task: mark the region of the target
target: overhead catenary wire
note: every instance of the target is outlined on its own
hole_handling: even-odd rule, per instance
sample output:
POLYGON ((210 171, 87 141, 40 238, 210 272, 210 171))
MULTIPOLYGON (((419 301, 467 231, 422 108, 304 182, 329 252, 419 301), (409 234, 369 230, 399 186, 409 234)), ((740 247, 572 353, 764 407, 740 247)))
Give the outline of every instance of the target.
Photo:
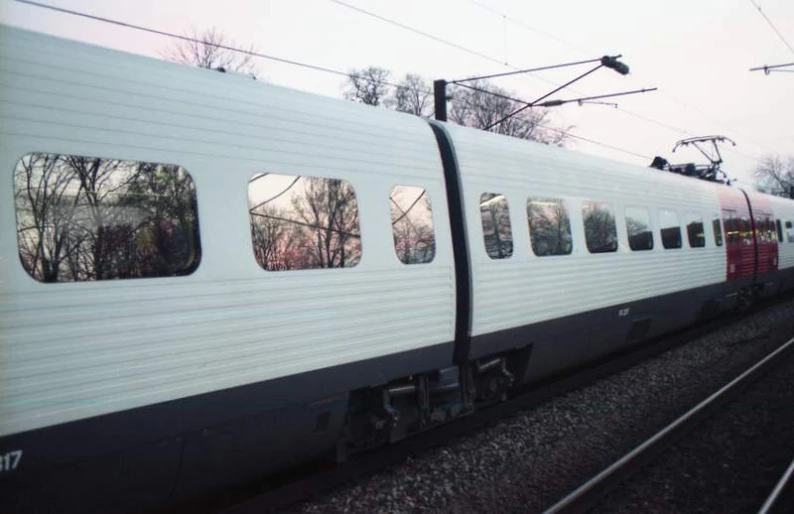
MULTIPOLYGON (((110 18, 90 14, 82 12, 41 3, 33 0, 15 0, 16 2, 79 17, 158 35, 165 37, 202 44, 201 40, 187 36, 142 26, 110 18)), ((246 49, 225 45, 218 45, 222 49, 261 58, 331 74, 348 77, 357 75, 338 70, 274 56, 246 49)), ((634 156, 647 157, 618 147, 580 136, 575 136, 564 131, 551 127, 538 125, 538 127, 550 131, 565 134, 569 137, 605 147, 634 156)), ((383 82, 396 88, 398 84, 383 82)))
MULTIPOLYGON (((472 4, 482 9, 490 12, 503 18, 511 21, 517 26, 522 28, 528 32, 533 32, 555 41, 584 54, 590 53, 581 47, 561 38, 549 33, 531 26, 523 21, 495 8, 486 5, 476 0, 467 0, 472 4)), ((765 146, 747 135, 744 131, 738 130, 734 127, 697 107, 690 104, 663 90, 659 90, 663 96, 687 109, 694 111, 714 123, 730 129, 735 132, 743 135, 744 139, 754 144, 760 149, 766 152, 770 152, 765 146)), ((654 124, 668 128, 686 134, 691 134, 691 131, 686 130, 674 127, 670 125, 638 114, 624 108, 619 108, 620 111, 654 124)))
POLYGON ((764 19, 767 23, 792 53, 794 53, 794 48, 785 38, 782 34, 763 11, 761 7, 753 0, 748 0, 764 19))

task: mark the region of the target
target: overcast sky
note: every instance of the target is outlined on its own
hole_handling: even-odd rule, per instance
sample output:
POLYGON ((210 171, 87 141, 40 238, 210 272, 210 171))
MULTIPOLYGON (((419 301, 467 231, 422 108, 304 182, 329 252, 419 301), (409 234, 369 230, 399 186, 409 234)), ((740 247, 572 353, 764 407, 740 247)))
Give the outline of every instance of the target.
MULTIPOLYGON (((753 5, 760 7, 790 45, 794 45, 794 0, 554 0, 222 0, 38 0, 43 3, 176 33, 215 27, 236 44, 275 56, 343 71, 374 65, 392 70, 395 81, 406 73, 417 73, 430 82, 436 78, 455 79, 580 60, 621 53, 632 73, 625 77, 604 68, 552 97, 561 99, 617 92, 645 87, 658 87, 660 91, 615 99, 619 107, 571 104, 553 109, 551 121, 556 126, 574 126, 573 134, 632 152, 628 153, 577 140, 569 146, 574 150, 647 166, 655 154, 679 163, 697 157, 698 153, 670 152, 676 140, 697 135, 721 134, 736 140, 736 148, 724 148, 724 170, 747 185, 759 158, 767 154, 794 155, 794 73, 748 72, 749 67, 794 62, 794 54, 753 5), (422 35, 357 11, 352 6, 428 34, 422 35)), ((0 0, 0 22, 162 59, 174 42, 167 38, 5 0, 0 0)), ((261 76, 271 83, 339 98, 343 77, 261 59, 256 60, 261 76)), ((588 69, 588 65, 495 80, 497 84, 528 100, 537 98, 588 69)))

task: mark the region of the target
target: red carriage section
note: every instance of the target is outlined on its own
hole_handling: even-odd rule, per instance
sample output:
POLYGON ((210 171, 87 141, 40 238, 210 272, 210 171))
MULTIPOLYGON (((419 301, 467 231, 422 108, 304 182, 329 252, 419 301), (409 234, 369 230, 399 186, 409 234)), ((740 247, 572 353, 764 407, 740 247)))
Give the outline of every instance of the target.
POLYGON ((774 217, 771 206, 767 199, 762 195, 726 187, 719 189, 719 194, 726 242, 727 262, 727 280, 751 277, 755 274, 777 270, 778 248, 774 225, 774 217))

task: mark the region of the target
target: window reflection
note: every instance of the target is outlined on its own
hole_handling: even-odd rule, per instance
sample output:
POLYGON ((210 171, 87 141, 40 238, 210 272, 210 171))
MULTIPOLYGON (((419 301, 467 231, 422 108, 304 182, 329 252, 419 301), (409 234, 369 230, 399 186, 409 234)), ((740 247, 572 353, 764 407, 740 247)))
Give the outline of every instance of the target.
POLYGON ((572 253, 572 240, 569 215, 562 199, 528 199, 527 209, 532 249, 534 254, 538 256, 567 255, 572 253))
POLYGON ((23 267, 34 278, 43 282, 69 282, 185 275, 195 271, 201 256, 195 187, 190 175, 181 167, 173 165, 58 154, 34 153, 22 157, 15 169, 15 202, 19 252, 23 267))
POLYGON ((690 247, 695 248, 705 247, 706 242, 705 237, 703 220, 701 214, 694 212, 687 212, 687 228, 688 240, 690 247))
POLYGON ((397 186, 392 189, 390 196, 390 206, 393 236, 395 251, 399 260, 405 264, 418 264, 431 262, 434 257, 436 247, 430 198, 425 189, 419 187, 397 186))
POLYGON ((266 173, 256 175, 249 180, 248 192, 251 234, 255 257, 260 266, 269 271, 327 268, 343 268, 357 266, 361 257, 361 244, 358 207, 354 189, 344 180, 266 173))
POLYGON ((480 200, 480 207, 485 249, 491 259, 501 259, 510 257, 513 252, 513 239, 507 199, 503 195, 494 193, 482 193, 480 200))
POLYGON ((649 212, 647 209, 632 207, 627 207, 625 212, 628 238, 630 249, 634 251, 653 250, 653 239, 649 212))
POLYGON ((605 253, 617 251, 618 246, 617 233, 614 211, 611 204, 606 202, 584 201, 582 209, 586 242, 589 253, 605 253))
POLYGON ((677 249, 682 247, 682 239, 679 218, 676 211, 668 209, 660 209, 659 213, 660 221, 660 230, 664 249, 677 249))

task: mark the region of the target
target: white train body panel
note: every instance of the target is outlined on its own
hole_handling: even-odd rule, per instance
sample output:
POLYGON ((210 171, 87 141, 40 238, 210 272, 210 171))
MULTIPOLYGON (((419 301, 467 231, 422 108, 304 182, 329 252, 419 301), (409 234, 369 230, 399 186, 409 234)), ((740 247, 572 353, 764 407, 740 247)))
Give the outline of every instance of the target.
POLYGON ((452 125, 444 125, 453 138, 460 170, 471 258, 473 309, 472 334, 479 335, 717 283, 725 281, 726 248, 715 246, 711 217, 721 211, 715 185, 650 169, 646 170, 557 148, 452 125), (573 239, 572 255, 535 257, 531 249, 526 210, 528 198, 563 198, 568 209, 573 239), (479 208, 480 196, 484 193, 504 194, 508 200, 513 236, 513 257, 505 259, 490 259, 485 249, 479 208), (581 205, 582 200, 611 202, 616 216, 619 247, 616 253, 589 254, 584 239, 581 205), (653 251, 629 251, 624 213, 627 206, 648 208, 655 240, 653 251), (665 251, 660 240, 658 214, 660 208, 676 209, 682 225, 683 248, 665 251), (705 248, 689 248, 684 221, 687 210, 699 212, 703 217, 707 244, 705 248))
POLYGON ((436 143, 429 126, 420 118, 269 86, 246 78, 171 64, 4 27, 0 29, 0 218, 0 436, 107 413, 452 341, 454 337, 455 280, 443 173, 436 143), (32 151, 176 164, 188 170, 196 185, 202 256, 198 269, 190 276, 89 282, 41 283, 30 277, 19 263, 12 175, 19 159, 32 151), (253 258, 246 189, 251 176, 263 172, 344 179, 353 186, 359 203, 362 261, 354 268, 267 272, 253 258), (436 239, 436 256, 430 264, 404 266, 396 257, 390 227, 389 194, 394 185, 423 187, 430 195, 436 239))

